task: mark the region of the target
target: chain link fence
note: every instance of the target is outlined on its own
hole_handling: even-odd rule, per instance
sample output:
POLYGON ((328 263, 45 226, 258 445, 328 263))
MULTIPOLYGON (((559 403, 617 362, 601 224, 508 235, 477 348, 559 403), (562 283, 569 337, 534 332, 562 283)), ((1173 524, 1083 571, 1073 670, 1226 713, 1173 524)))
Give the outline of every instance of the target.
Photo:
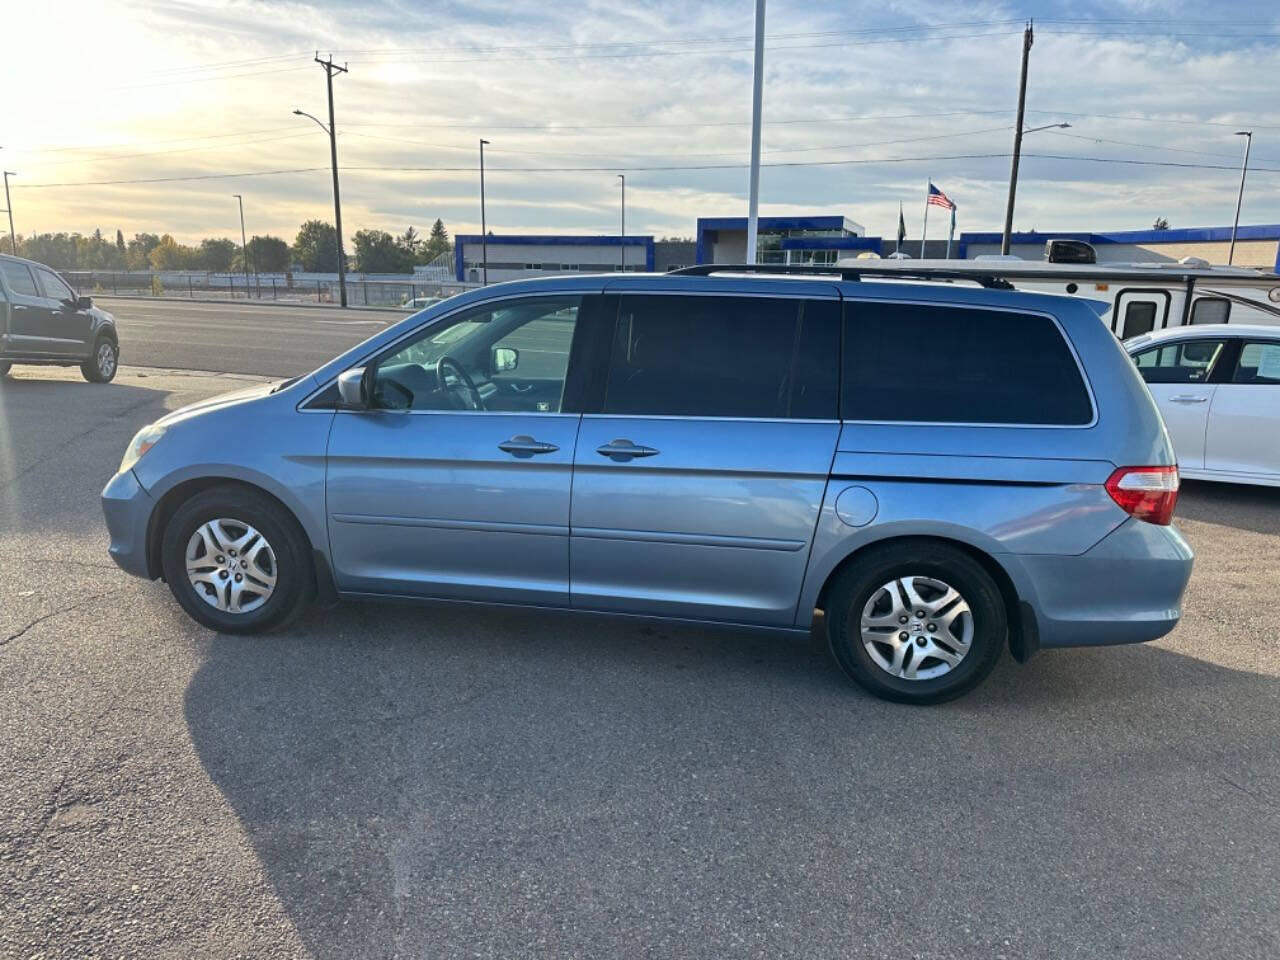
MULTIPOLYGON (((64 271, 63 275, 81 295, 102 296, 157 297, 292 303, 340 304, 340 292, 337 277, 278 274, 243 275, 182 272, 153 272, 64 271)), ((429 280, 391 279, 347 279, 347 305, 392 308, 418 308, 457 291, 445 291, 441 283, 429 280)))

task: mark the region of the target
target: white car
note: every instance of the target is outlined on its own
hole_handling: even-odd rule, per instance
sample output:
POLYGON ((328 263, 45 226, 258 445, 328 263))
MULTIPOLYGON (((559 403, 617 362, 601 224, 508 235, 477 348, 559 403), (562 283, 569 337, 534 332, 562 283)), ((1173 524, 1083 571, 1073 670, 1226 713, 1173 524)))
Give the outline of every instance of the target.
POLYGON ((1172 328, 1133 338, 1124 343, 1156 402, 1172 440, 1181 477, 1273 486, 1280 486, 1280 325, 1207 324, 1172 328))

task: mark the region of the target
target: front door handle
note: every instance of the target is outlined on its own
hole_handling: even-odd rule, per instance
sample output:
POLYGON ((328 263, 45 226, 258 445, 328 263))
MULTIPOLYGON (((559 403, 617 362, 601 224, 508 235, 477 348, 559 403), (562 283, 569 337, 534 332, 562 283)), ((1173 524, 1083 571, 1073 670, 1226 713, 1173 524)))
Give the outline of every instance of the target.
POLYGON ((660 453, 656 448, 635 444, 628 439, 619 438, 597 447, 597 452, 603 456, 608 457, 616 462, 626 462, 634 458, 647 457, 660 453))
POLYGON ((1170 398, 1173 402, 1182 403, 1202 403, 1207 402, 1208 397, 1200 395, 1178 395, 1170 398))
POLYGON ((518 435, 499 444, 498 448, 519 458, 528 458, 536 455, 550 453, 560 449, 557 445, 550 443, 537 441, 528 435, 518 435))

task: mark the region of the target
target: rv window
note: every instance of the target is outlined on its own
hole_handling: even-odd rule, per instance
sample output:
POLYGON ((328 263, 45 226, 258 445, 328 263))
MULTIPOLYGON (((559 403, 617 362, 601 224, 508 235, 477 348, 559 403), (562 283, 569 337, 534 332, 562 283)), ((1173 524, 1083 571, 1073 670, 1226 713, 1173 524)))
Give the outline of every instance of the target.
POLYGON ((1156 314, 1156 303, 1150 302, 1131 301, 1126 308, 1121 339, 1126 339, 1150 332, 1155 328, 1156 314))
POLYGON ((1204 324, 1227 323, 1229 317, 1231 302, 1225 298, 1217 297, 1201 297, 1196 300, 1193 307, 1190 324, 1204 324))

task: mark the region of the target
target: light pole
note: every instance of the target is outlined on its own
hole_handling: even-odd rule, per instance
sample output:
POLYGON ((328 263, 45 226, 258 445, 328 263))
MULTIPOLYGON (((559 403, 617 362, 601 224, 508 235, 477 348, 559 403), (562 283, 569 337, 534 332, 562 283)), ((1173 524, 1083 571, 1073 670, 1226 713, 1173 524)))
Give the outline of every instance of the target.
POLYGON ((751 153, 749 183, 749 199, 746 246, 746 259, 749 264, 755 264, 757 260, 759 183, 762 113, 764 42, 765 28, 765 0, 756 0, 755 21, 751 153))
MULTIPOLYGON (((1019 132, 1015 138, 1013 161, 1011 170, 1005 224, 1002 238, 1001 251, 1002 255, 1008 255, 1010 250, 1014 207, 1022 139, 1025 135, 1045 130, 1058 128, 1063 129, 1070 128, 1071 124, 1067 122, 1059 122, 1026 129, 1019 128, 1019 132)), ((1018 118, 1020 126, 1022 119, 1021 100, 1018 118)), ((1025 59, 1024 61, 1024 84, 1025 82, 1025 59)))
POLYGON ((621 203, 620 246, 621 268, 625 274, 625 175, 619 174, 617 178, 621 181, 621 203))
POLYGON ((329 122, 328 126, 315 117, 308 113, 295 109, 294 114, 310 118, 316 122, 330 137, 332 175, 333 183, 338 274, 341 306, 345 308, 348 304, 346 285, 346 268, 341 217, 336 138, 332 79, 336 73, 347 73, 347 67, 334 64, 331 56, 326 60, 321 60, 317 54, 315 60, 326 71, 328 100, 329 122))
POLYGON ((482 138, 479 142, 480 160, 480 200, 482 224, 482 279, 483 285, 487 286, 487 237, 485 205, 484 160, 484 146, 490 142, 482 138))
POLYGON ((244 221, 243 204, 242 194, 232 195, 239 201, 240 222, 242 234, 242 252, 244 272, 246 283, 246 300, 249 295, 249 269, 247 245, 244 221))
POLYGON ((11 246, 11 251, 14 256, 17 256, 16 243, 16 235, 14 231, 13 219, 10 199, 8 177, 18 175, 14 172, 5 170, 3 173, 6 203, 6 211, 8 215, 11 246))
POLYGON ((1247 172, 1248 161, 1251 145, 1252 131, 1236 131, 1235 136, 1244 136, 1246 140, 1246 147, 1244 155, 1238 198, 1233 224, 1229 254, 1228 265, 1232 265, 1244 189, 1247 172))

